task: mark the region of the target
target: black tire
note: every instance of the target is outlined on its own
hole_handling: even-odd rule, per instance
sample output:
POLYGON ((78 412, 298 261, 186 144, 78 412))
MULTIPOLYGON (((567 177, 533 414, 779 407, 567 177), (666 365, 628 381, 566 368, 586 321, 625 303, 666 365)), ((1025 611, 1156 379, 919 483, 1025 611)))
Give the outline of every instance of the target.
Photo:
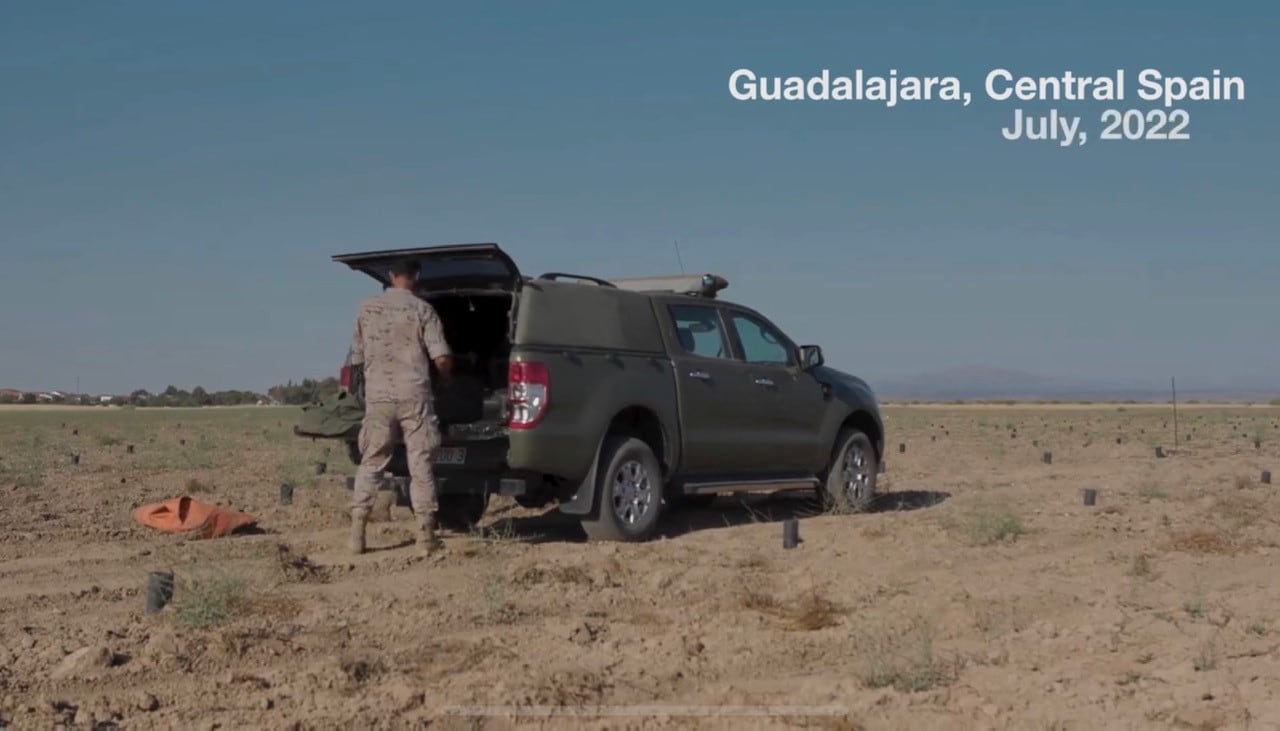
POLYGON ((437 524, 450 530, 465 532, 471 531, 481 520, 487 508, 489 494, 450 494, 438 496, 437 524))
POLYGON ((879 471, 877 456, 871 439, 864 433, 854 428, 846 427, 840 431, 835 442, 825 478, 818 491, 822 506, 825 511, 838 514, 865 512, 875 500, 877 476, 879 471))
POLYGON ((650 539, 656 530, 661 512, 663 488, 663 478, 660 463, 649 446, 643 440, 626 436, 608 437, 602 452, 600 468, 597 474, 595 517, 583 519, 581 524, 589 540, 596 541, 638 542, 650 539))

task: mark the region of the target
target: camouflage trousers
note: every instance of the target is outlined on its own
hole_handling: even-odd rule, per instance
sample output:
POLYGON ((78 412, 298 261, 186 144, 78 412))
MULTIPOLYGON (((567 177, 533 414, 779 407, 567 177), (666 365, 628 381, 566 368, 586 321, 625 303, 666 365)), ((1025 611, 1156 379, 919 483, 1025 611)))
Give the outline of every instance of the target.
POLYGON ((358 442, 362 457, 356 476, 351 503, 351 509, 372 509, 383 473, 391 460, 397 441, 404 441, 410 475, 410 500, 416 516, 428 516, 434 513, 438 505, 432 463, 432 455, 442 442, 437 421, 428 400, 407 401, 367 403, 358 442))

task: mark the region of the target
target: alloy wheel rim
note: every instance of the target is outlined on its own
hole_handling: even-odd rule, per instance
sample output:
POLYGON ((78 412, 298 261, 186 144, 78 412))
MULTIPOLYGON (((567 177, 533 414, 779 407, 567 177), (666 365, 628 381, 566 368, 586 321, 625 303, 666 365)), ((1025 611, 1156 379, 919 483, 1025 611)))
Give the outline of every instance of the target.
POLYGON ((614 472, 612 496, 613 509, 618 519, 624 524, 633 525, 641 520, 651 508, 653 501, 652 481, 645 466, 638 461, 632 460, 624 463, 614 472))
POLYGON ((860 444, 855 442, 849 445, 846 450, 843 462, 844 491, 846 500, 852 504, 859 504, 868 498, 870 490, 870 477, 865 450, 860 444))

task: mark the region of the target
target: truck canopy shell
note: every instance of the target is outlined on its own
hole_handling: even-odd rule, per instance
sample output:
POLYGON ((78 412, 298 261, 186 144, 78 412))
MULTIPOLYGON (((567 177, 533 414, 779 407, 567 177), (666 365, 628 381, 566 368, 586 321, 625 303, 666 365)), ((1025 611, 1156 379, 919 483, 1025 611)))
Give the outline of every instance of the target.
POLYGON ((526 281, 522 289, 515 329, 515 345, 571 348, 595 350, 611 350, 663 354, 665 348, 651 298, 642 294, 613 288, 535 279, 526 281))

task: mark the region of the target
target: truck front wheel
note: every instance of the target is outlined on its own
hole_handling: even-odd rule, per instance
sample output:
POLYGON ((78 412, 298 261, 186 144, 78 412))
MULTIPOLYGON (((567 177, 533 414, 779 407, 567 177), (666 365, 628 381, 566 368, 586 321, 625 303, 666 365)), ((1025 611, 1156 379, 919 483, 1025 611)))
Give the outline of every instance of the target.
POLYGON ((818 490, 825 510, 836 513, 862 512, 870 507, 875 498, 878 469, 876 452, 869 437, 858 429, 844 428, 836 439, 824 484, 818 490))
POLYGON ((644 541, 652 536, 657 527, 662 505, 663 479, 659 462, 648 444, 634 437, 616 436, 609 438, 602 451, 601 468, 597 475, 595 518, 582 520, 582 527, 590 540, 633 542, 644 541))

